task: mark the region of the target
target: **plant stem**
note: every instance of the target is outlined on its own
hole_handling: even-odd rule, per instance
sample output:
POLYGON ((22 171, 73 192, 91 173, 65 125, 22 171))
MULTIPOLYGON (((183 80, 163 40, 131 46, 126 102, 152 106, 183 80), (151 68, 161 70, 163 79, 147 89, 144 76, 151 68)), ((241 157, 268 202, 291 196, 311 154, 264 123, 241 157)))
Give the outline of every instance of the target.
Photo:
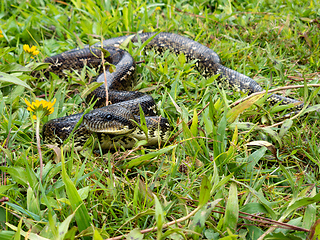
POLYGON ((41 153, 40 138, 39 132, 40 128, 40 118, 41 117, 37 116, 36 125, 36 132, 37 148, 38 152, 40 161, 40 182, 42 182, 43 165, 42 152, 41 153))

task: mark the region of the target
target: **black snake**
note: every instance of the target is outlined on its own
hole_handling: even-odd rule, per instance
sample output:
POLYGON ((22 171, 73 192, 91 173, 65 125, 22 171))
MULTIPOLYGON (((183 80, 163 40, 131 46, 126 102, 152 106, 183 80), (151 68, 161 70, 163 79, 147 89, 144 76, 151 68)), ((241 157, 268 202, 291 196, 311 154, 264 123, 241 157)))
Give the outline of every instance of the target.
MULTIPOLYGON (((183 53, 188 60, 196 60, 196 66, 201 74, 208 77, 219 73, 218 82, 225 86, 231 86, 234 90, 246 92, 249 94, 263 90, 259 84, 250 78, 221 64, 219 56, 211 49, 186 37, 171 33, 139 33, 141 34, 108 39, 102 42, 102 47, 111 54, 104 59, 116 67, 116 71, 109 71, 111 66, 107 66, 106 76, 108 84, 109 100, 112 104, 105 107, 106 97, 105 86, 101 85, 89 95, 87 99, 96 102, 95 106, 99 107, 83 116, 83 122, 74 133, 74 147, 81 148, 92 133, 97 134, 102 148, 105 149, 122 147, 131 148, 139 140, 147 139, 146 145, 156 145, 168 140, 171 128, 166 118, 156 116, 155 104, 153 98, 148 95, 139 92, 129 91, 135 84, 135 61, 129 53, 118 47, 128 39, 133 42, 141 41, 142 43, 149 41, 144 48, 163 52, 169 50, 177 54, 183 53), (146 133, 139 128, 135 122, 140 123, 139 112, 139 104, 147 117, 148 132, 146 133)), ((51 63, 48 70, 57 74, 62 75, 63 70, 81 69, 87 65, 96 68, 101 66, 101 44, 90 47, 88 46, 82 49, 76 49, 51 57, 46 58, 44 62, 51 63)), ((67 138, 83 114, 82 113, 51 120, 43 126, 43 138, 45 143, 61 145, 67 138)), ((293 103, 298 104, 297 100, 273 94, 267 99, 272 103, 288 104, 293 103)), ((96 82, 104 82, 105 76, 103 73, 97 77, 96 82)), ((301 109, 304 104, 299 104, 296 108, 301 109)))

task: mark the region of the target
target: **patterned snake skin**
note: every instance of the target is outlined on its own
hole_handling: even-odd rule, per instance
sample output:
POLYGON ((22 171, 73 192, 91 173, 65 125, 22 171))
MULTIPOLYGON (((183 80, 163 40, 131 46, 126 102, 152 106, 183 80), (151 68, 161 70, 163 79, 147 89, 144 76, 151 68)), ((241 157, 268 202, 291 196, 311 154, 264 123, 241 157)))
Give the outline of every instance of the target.
MULTIPOLYGON (((135 35, 120 37, 104 40, 102 47, 111 54, 104 60, 116 67, 116 71, 109 71, 110 65, 106 66, 106 75, 109 92, 109 100, 112 104, 105 107, 106 97, 105 86, 103 84, 86 97, 88 101, 95 101, 98 108, 84 115, 81 113, 52 120, 46 123, 43 128, 43 138, 45 143, 60 145, 67 139, 77 122, 83 117, 83 122, 74 133, 74 147, 81 148, 86 141, 93 133, 97 135, 103 149, 117 148, 121 146, 125 148, 132 148, 137 141, 146 139, 149 146, 158 144, 167 141, 171 128, 167 119, 157 116, 154 100, 148 95, 139 92, 129 91, 135 84, 135 61, 129 53, 118 47, 128 39, 133 42, 139 41, 144 42, 149 41, 145 48, 163 52, 169 50, 177 54, 183 53, 188 60, 195 60, 198 71, 206 77, 219 74, 218 81, 224 86, 229 86, 238 91, 246 92, 250 94, 264 90, 254 80, 238 72, 221 65, 219 56, 211 49, 191 39, 172 33, 142 33, 135 35), (145 113, 149 133, 144 133, 134 122, 140 123, 139 112, 139 104, 145 113)), ((101 67, 101 44, 91 47, 87 46, 82 49, 76 49, 45 59, 46 62, 51 64, 48 70, 59 75, 66 69, 73 70, 82 69, 85 65, 95 68, 101 67)), ((293 103, 298 104, 295 109, 300 109, 304 106, 299 101, 273 94, 267 99, 273 104, 277 103, 286 104, 293 103)), ((102 72, 95 81, 104 83, 105 76, 102 72)))

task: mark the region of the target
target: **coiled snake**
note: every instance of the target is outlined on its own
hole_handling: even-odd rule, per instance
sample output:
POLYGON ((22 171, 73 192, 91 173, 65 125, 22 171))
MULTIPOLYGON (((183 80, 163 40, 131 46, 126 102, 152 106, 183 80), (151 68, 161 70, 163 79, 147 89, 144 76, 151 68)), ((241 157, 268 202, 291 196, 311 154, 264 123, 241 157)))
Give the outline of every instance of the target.
MULTIPOLYGON (((104 107, 106 99, 105 85, 103 84, 91 93, 86 99, 96 101, 95 107, 100 107, 84 115, 83 122, 74 133, 74 147, 81 148, 93 132, 97 134, 102 148, 107 149, 120 147, 132 148, 138 140, 147 139, 146 145, 155 145, 167 141, 171 128, 167 119, 156 116, 155 104, 153 98, 148 95, 139 92, 129 91, 135 84, 135 62, 131 55, 118 47, 128 38, 133 42, 144 42, 149 41, 145 48, 151 48, 157 51, 162 52, 168 49, 176 54, 183 53, 188 60, 196 60, 197 69, 205 76, 219 75, 218 80, 224 85, 230 86, 236 90, 245 92, 249 94, 264 90, 254 80, 238 72, 221 65, 219 56, 212 50, 191 39, 172 33, 140 33, 139 35, 125 36, 105 40, 101 46, 111 54, 105 60, 116 67, 116 71, 106 71, 109 94, 109 100, 112 104, 104 107), (139 112, 139 104, 145 113, 148 130, 147 134, 139 128, 135 122, 140 123, 139 112)), ((81 69, 87 65, 95 68, 101 65, 101 49, 98 44, 92 47, 87 46, 82 49, 76 49, 51 57, 46 58, 44 62, 51 63, 48 70, 60 75, 66 69, 81 69)), ((83 114, 82 113, 51 120, 43 126, 43 138, 45 143, 61 145, 68 137, 83 114)), ((281 104, 298 103, 296 100, 273 94, 268 99, 272 104, 281 102, 281 104)), ((103 73, 97 77, 96 82, 104 82, 105 77, 103 73)), ((302 103, 295 108, 302 108, 302 103)), ((107 66, 107 70, 111 67, 107 66)))

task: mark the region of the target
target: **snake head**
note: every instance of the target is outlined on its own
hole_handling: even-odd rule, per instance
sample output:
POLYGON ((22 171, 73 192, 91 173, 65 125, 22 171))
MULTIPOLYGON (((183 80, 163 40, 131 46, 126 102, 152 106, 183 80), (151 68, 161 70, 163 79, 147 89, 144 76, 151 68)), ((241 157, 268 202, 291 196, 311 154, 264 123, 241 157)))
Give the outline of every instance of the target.
POLYGON ((112 105, 110 105, 105 107, 93 110, 90 112, 84 115, 83 120, 84 125, 89 131, 98 133, 117 134, 126 134, 132 132, 136 128, 136 124, 134 122, 136 120, 132 112, 127 109, 123 107, 112 105))

